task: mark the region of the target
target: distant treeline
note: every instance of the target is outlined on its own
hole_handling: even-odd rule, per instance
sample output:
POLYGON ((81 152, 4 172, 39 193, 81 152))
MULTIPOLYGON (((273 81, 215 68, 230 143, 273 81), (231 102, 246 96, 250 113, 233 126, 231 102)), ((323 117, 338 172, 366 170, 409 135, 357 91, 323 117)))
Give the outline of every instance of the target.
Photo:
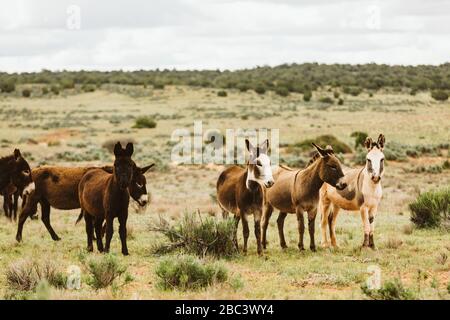
POLYGON ((253 90, 261 94, 271 89, 281 95, 287 95, 291 92, 306 93, 313 91, 320 87, 329 86, 342 88, 343 92, 356 95, 362 90, 377 90, 383 88, 409 88, 413 92, 424 90, 450 90, 450 63, 443 64, 438 66, 425 65, 417 66, 395 66, 372 64, 357 65, 339 64, 328 65, 313 63, 303 64, 286 64, 273 67, 261 67, 232 71, 209 70, 199 71, 156 70, 148 71, 112 71, 108 72, 92 71, 62 71, 54 72, 46 70, 39 72, 14 74, 0 73, 0 90, 6 92, 13 90, 17 84, 45 84, 62 89, 70 89, 76 85, 97 86, 104 84, 118 84, 152 86, 160 89, 167 85, 183 85, 227 89, 237 89, 242 91, 253 90))

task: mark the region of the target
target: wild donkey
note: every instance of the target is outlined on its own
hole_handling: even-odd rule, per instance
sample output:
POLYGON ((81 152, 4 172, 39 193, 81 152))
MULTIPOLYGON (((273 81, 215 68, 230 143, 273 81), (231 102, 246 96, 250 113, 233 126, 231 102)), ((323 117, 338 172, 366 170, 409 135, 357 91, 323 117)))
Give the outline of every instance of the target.
POLYGON ((27 195, 34 190, 35 186, 33 181, 29 164, 23 157, 19 149, 15 149, 12 155, 0 158, 0 189, 4 197, 4 206, 5 212, 11 219, 15 207, 12 201, 12 197, 14 194, 14 198, 18 197, 18 193, 27 195))
MULTIPOLYGON (((254 214, 255 223, 254 227, 257 244, 257 250, 258 254, 262 253, 260 237, 260 223, 262 212, 264 193, 266 188, 270 188, 274 184, 271 167, 270 159, 267 154, 269 146, 269 140, 264 141, 260 146, 254 147, 247 138, 246 141, 246 147, 250 154, 250 158, 245 169, 238 166, 233 166, 228 168, 221 173, 218 179, 216 187, 217 191, 217 197, 220 207, 225 211, 233 213, 236 225, 236 233, 240 219, 242 219, 244 243, 243 252, 247 253, 247 243, 249 235, 248 215, 254 214)), ((236 248, 237 246, 237 233, 235 236, 236 248)))
POLYGON ((344 169, 345 175, 345 180, 348 186, 345 190, 338 190, 329 185, 324 185, 320 191, 320 201, 319 210, 322 214, 322 245, 327 248, 330 244, 327 238, 327 225, 329 228, 332 247, 337 247, 335 231, 336 220, 340 209, 353 211, 360 210, 363 225, 364 235, 363 247, 370 247, 375 250, 373 234, 375 225, 374 220, 380 202, 382 197, 382 187, 380 182, 384 172, 384 157, 383 150, 385 143, 385 138, 383 134, 380 134, 376 143, 370 138, 366 138, 365 145, 368 151, 366 158, 366 166, 360 169, 344 169))
POLYGON ((134 149, 132 143, 128 143, 124 150, 119 141, 115 146, 114 151, 115 159, 112 174, 100 169, 89 170, 82 178, 79 184, 79 200, 86 224, 88 251, 93 251, 92 240, 93 242, 94 223, 97 243, 97 247, 100 252, 109 252, 111 239, 113 234, 113 220, 116 216, 119 221, 119 233, 122 245, 122 255, 128 255, 126 222, 128 217, 128 208, 130 195, 129 189, 133 176, 133 169, 134 163, 131 158, 134 149), (106 218, 106 240, 105 247, 103 247, 102 234, 102 224, 106 218))
POLYGON ((306 211, 308 214, 308 224, 310 239, 310 250, 315 251, 315 242, 314 238, 315 226, 315 220, 317 212, 317 205, 319 198, 319 191, 324 182, 332 185, 339 189, 344 189, 347 185, 341 180, 344 176, 342 171, 340 162, 329 145, 325 150, 313 143, 318 153, 304 170, 294 170, 281 167, 279 171, 275 175, 275 183, 272 188, 268 189, 266 193, 266 199, 265 211, 263 217, 263 246, 267 246, 266 235, 269 220, 272 214, 274 208, 281 210, 277 221, 281 248, 287 248, 283 229, 285 220, 287 213, 296 213, 298 223, 299 239, 298 246, 300 250, 304 250, 304 246, 303 242, 305 225, 303 216, 306 211))
MULTIPOLYGON (((73 167, 43 166, 32 170, 32 176, 37 188, 28 196, 24 206, 20 214, 16 239, 19 243, 22 239, 22 232, 24 224, 28 217, 32 217, 36 213, 38 203, 40 204, 42 213, 42 220, 53 240, 60 240, 60 238, 53 229, 50 222, 50 213, 51 207, 62 210, 71 210, 80 208, 78 189, 79 182, 85 173, 93 169, 101 169, 112 174, 113 169, 111 166, 97 167, 73 167)), ((141 168, 135 165, 134 168, 133 180, 130 189, 130 193, 133 199, 142 207, 146 206, 148 202, 148 198, 146 186, 146 179, 144 175, 154 164, 141 168)))

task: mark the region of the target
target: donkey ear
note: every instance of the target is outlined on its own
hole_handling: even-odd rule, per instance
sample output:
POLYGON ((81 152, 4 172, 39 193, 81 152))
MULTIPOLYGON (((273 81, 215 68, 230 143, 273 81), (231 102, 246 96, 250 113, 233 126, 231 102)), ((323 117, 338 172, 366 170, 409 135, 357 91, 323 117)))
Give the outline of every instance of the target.
POLYGON ((325 149, 329 154, 334 154, 334 151, 331 145, 327 145, 325 149))
POLYGON ((323 149, 317 145, 313 142, 312 143, 312 144, 316 149, 321 157, 324 158, 328 156, 328 155, 327 151, 323 149))
POLYGON ((14 153, 14 157, 16 161, 18 159, 21 157, 21 153, 19 149, 15 149, 13 155, 14 153))
POLYGON ((267 138, 265 141, 261 143, 259 147, 260 153, 267 154, 269 147, 269 141, 267 138))
POLYGON ((123 151, 122 146, 120 142, 118 142, 115 144, 114 151, 114 155, 117 156, 118 156, 122 155, 123 151))
POLYGON ((367 150, 371 150, 372 148, 373 141, 372 140, 370 137, 367 137, 364 143, 364 147, 365 146, 367 150))
POLYGON ((134 151, 134 148, 133 143, 129 142, 131 143, 129 143, 126 145, 125 154, 130 157, 131 157, 134 151))
POLYGON ((254 147, 251 142, 247 139, 245 139, 246 147, 249 152, 253 152, 251 151, 255 148, 254 147))
POLYGON ((377 144, 381 151, 382 150, 384 149, 385 141, 385 136, 382 134, 380 134, 377 141, 377 144))
POLYGON ((150 165, 142 168, 140 169, 142 174, 143 174, 153 167, 155 165, 154 163, 150 165))

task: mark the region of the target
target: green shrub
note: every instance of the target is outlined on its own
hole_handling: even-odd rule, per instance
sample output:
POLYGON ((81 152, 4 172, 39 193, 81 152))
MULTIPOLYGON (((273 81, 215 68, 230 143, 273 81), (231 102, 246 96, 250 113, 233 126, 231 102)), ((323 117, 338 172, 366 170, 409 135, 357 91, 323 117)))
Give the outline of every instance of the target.
POLYGON ((151 117, 141 116, 143 117, 138 117, 135 121, 133 128, 139 128, 137 129, 146 128, 154 128, 157 126, 157 122, 152 118, 151 117))
POLYGON ((306 91, 305 93, 304 91, 303 98, 303 99, 305 102, 309 102, 311 100, 312 96, 312 92, 310 91, 306 91))
POLYGON ((66 278, 64 274, 57 271, 55 265, 47 261, 25 260, 21 260, 21 261, 11 264, 6 272, 6 280, 10 289, 21 291, 33 291, 41 281, 45 280, 52 286, 58 288, 64 288, 66 283, 66 278))
POLYGON ((430 191, 422 194, 413 202, 408 205, 411 212, 411 220, 418 228, 433 228, 441 226, 448 227, 450 226, 450 186, 442 189, 434 191, 430 191))
POLYGON ((257 85, 254 90, 257 94, 261 94, 261 95, 265 94, 266 90, 266 88, 262 85, 257 85))
POLYGON ((344 87, 343 90, 344 93, 349 94, 353 96, 358 96, 362 91, 363 90, 359 87, 352 86, 350 87, 344 87))
POLYGON ((165 85, 163 83, 157 82, 158 83, 154 83, 153 86, 154 89, 161 90, 165 88, 165 85))
POLYGON ((43 95, 47 95, 49 93, 49 89, 47 87, 43 87, 42 89, 42 93, 43 95))
POLYGON ((329 104, 333 104, 334 102, 332 98, 328 97, 321 97, 319 100, 319 102, 329 104))
POLYGON ((15 91, 16 86, 14 82, 15 81, 9 80, 4 80, 0 82, 0 92, 6 93, 10 93, 15 91))
POLYGON ((339 140, 333 135, 323 135, 317 137, 313 139, 307 139, 300 142, 294 144, 293 147, 299 148, 302 150, 312 150, 312 144, 313 142, 322 147, 324 147, 327 145, 331 145, 335 153, 351 153, 352 151, 351 147, 339 140))
POLYGON ((283 97, 287 97, 288 96, 290 92, 289 91, 286 87, 276 87, 275 92, 278 95, 283 97))
POLYGON ((22 92, 22 96, 28 98, 31 96, 31 90, 27 88, 25 89, 23 89, 22 92))
POLYGON ((60 83, 61 87, 64 89, 73 89, 75 86, 75 82, 71 79, 62 79, 60 83))
POLYGON ((355 149, 359 147, 364 146, 364 143, 366 139, 368 136, 368 134, 364 132, 357 131, 352 133, 351 134, 350 136, 355 139, 355 149))
POLYGON ((404 287, 402 283, 399 279, 394 279, 393 281, 389 281, 384 283, 380 289, 369 289, 366 284, 362 285, 361 287, 363 294, 374 300, 413 300, 417 298, 413 291, 409 289, 404 287))
POLYGON ((333 95, 335 99, 338 99, 340 97, 340 93, 338 91, 334 91, 333 95))
POLYGON ((227 92, 223 90, 219 91, 217 93, 218 98, 219 97, 227 97, 227 92))
POLYGON ((338 103, 338 105, 344 105, 344 100, 341 98, 339 98, 338 103))
POLYGON ((212 217, 208 217, 202 218, 193 213, 186 213, 181 221, 172 226, 162 219, 159 225, 151 227, 150 230, 160 232, 165 235, 169 242, 168 244, 160 244, 154 248, 154 252, 158 254, 170 252, 174 250, 179 249, 189 254, 194 254, 202 257, 208 255, 218 258, 225 257, 232 257, 238 253, 236 248, 234 239, 235 235, 236 227, 233 219, 218 220, 212 217))
POLYGON ((89 84, 84 84, 81 89, 85 92, 94 92, 96 89, 95 85, 89 84))
POLYGON ((115 256, 111 254, 107 254, 100 258, 89 261, 88 266, 88 270, 90 274, 90 278, 88 280, 88 284, 94 288, 99 289, 107 287, 113 283, 115 279, 116 279, 126 272, 126 266, 120 264, 115 256))
POLYGON ((51 92, 56 95, 59 95, 60 91, 59 86, 55 85, 52 85, 51 88, 51 92))
POLYGON ((448 100, 448 93, 442 90, 435 90, 437 91, 432 91, 431 94, 432 98, 438 101, 444 101, 448 100))
POLYGON ((197 290, 217 283, 226 282, 228 275, 227 270, 222 266, 216 263, 206 263, 202 262, 198 259, 191 256, 178 256, 163 259, 159 264, 155 272, 158 278, 158 287, 164 290, 170 290, 177 289, 185 291, 188 290, 197 290))

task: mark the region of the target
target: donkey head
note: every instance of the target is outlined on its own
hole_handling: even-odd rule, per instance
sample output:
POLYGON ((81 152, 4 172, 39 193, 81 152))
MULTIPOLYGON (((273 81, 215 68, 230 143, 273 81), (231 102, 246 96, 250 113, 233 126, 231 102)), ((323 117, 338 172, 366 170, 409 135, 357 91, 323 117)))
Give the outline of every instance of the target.
POLYGON ((385 143, 385 138, 383 134, 380 134, 378 138, 377 142, 373 142, 371 138, 366 138, 365 142, 365 146, 368 151, 366 158, 366 170, 370 174, 372 182, 376 183, 380 182, 382 176, 384 172, 384 161, 385 157, 383 151, 385 143))
POLYGON ((339 190, 346 189, 347 185, 343 180, 344 174, 342 170, 340 161, 334 154, 334 152, 331 146, 328 146, 324 149, 320 147, 314 143, 311 143, 316 149, 321 159, 321 162, 319 166, 319 176, 321 180, 329 184, 339 190))
POLYGON ((245 140, 247 150, 249 151, 250 157, 247 168, 248 169, 246 185, 248 189, 253 189, 254 183, 261 184, 268 188, 269 188, 274 184, 274 180, 272 174, 271 163, 270 159, 268 155, 269 141, 265 140, 260 146, 254 147, 248 139, 245 140))
POLYGON ((151 163, 151 165, 141 168, 135 165, 134 164, 133 171, 133 176, 129 190, 130 191, 130 195, 141 207, 145 207, 148 203, 149 199, 146 187, 147 182, 144 174, 151 168, 155 165, 151 163))
POLYGON ((134 149, 132 143, 128 143, 125 149, 123 149, 120 142, 117 142, 114 148, 114 152, 115 158, 113 169, 114 176, 118 184, 120 189, 124 190, 130 186, 131 181, 133 177, 133 171, 134 163, 131 158, 134 149))
POLYGON ((23 195, 27 195, 35 189, 35 185, 32 179, 31 170, 29 165, 27 161, 23 157, 19 149, 15 149, 13 154, 14 156, 12 160, 13 164, 13 170, 11 178, 12 182, 19 190, 23 190, 23 195))

